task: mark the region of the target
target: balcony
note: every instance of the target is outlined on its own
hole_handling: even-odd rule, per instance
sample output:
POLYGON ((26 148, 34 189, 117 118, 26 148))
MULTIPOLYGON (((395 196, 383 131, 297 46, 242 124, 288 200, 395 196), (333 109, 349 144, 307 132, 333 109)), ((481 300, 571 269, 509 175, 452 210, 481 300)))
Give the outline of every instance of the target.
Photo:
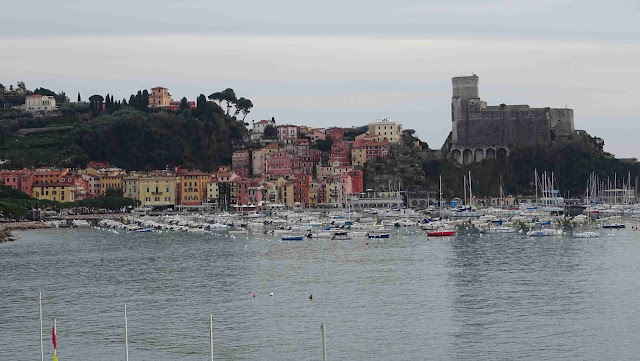
POLYGON ((161 195, 164 193, 161 191, 157 191, 159 192, 151 192, 152 195, 161 195))

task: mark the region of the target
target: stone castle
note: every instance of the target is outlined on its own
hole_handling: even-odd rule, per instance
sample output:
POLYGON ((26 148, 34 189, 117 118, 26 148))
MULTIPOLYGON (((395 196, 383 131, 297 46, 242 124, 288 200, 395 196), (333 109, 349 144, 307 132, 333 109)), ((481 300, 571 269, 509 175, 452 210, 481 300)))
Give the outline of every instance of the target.
POLYGON ((452 78, 453 92, 451 107, 452 121, 452 130, 443 147, 444 156, 461 164, 467 164, 491 158, 507 157, 514 145, 550 144, 567 138, 575 133, 573 113, 573 109, 543 108, 532 108, 528 105, 508 105, 488 106, 486 102, 481 100, 479 96, 479 76, 475 75, 452 78))

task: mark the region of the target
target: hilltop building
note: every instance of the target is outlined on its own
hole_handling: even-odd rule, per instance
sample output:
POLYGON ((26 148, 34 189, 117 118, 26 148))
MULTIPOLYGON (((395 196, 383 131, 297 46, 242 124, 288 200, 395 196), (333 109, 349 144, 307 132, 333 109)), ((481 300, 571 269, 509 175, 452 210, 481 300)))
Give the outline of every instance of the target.
POLYGON ((25 98, 25 103, 24 108, 27 112, 32 113, 38 113, 52 111, 58 110, 54 96, 45 96, 37 94, 33 94, 35 95, 30 95, 25 98))
POLYGON ((151 89, 151 93, 149 95, 149 107, 153 108, 160 107, 170 107, 173 100, 172 99, 168 89, 163 87, 158 86, 151 89))
POLYGON ((452 130, 443 147, 443 152, 447 159, 451 159, 461 164, 467 164, 493 158, 507 157, 514 145, 548 144, 565 139, 575 134, 573 110, 564 108, 532 108, 528 105, 507 105, 489 106, 479 96, 479 78, 476 74, 471 76, 456 77, 452 79, 453 90, 452 103, 452 130))

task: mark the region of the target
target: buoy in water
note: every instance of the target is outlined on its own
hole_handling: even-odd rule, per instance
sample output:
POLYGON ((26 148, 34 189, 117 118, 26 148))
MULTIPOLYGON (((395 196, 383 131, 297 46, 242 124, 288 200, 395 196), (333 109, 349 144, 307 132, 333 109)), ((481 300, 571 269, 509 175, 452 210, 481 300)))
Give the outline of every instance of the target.
POLYGON ((366 242, 367 247, 369 244, 369 242, 366 242))
POLYGON ((270 292, 269 296, 273 296, 273 292, 270 292))
POLYGON ((312 293, 309 297, 310 300, 313 300, 313 296, 312 293))
POLYGON ((256 294, 254 293, 252 296, 252 298, 256 298, 256 294))

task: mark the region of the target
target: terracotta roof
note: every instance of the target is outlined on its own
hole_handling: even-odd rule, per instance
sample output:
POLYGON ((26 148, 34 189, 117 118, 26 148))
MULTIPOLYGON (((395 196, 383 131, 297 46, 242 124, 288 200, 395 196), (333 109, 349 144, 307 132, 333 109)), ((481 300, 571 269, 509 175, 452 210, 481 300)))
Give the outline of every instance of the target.
POLYGON ((158 86, 155 87, 150 89, 153 89, 151 90, 156 89, 169 89, 164 87, 158 86))
POLYGON ((26 96, 29 98, 36 97, 43 97, 43 95, 37 94, 35 94, 33 95, 26 96))

